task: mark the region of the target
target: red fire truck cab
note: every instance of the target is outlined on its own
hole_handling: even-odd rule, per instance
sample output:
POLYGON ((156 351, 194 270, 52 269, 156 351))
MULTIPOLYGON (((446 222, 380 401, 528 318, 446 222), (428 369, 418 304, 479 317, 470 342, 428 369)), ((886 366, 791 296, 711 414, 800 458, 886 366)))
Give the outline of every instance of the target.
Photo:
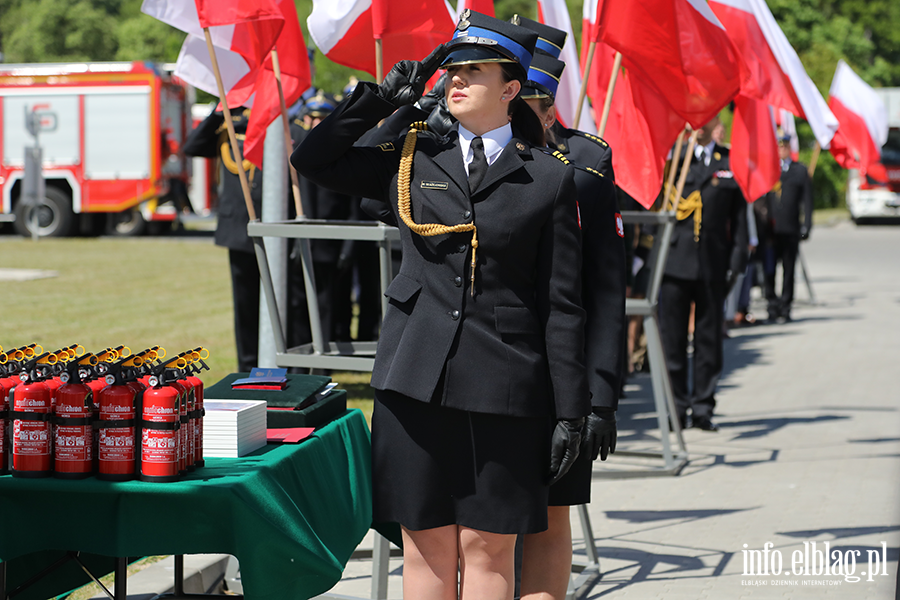
POLYGON ((111 62, 105 63, 38 64, 0 65, 0 221, 13 221, 16 231, 28 236, 35 221, 41 236, 63 236, 105 228, 109 233, 138 234, 149 221, 171 225, 182 208, 187 206, 188 163, 180 150, 189 127, 189 107, 185 86, 152 64, 141 62, 111 62), (31 114, 31 123, 38 123, 37 144, 42 150, 42 170, 46 190, 44 199, 36 204, 22 201, 25 148, 35 146, 35 137, 26 126, 31 114))

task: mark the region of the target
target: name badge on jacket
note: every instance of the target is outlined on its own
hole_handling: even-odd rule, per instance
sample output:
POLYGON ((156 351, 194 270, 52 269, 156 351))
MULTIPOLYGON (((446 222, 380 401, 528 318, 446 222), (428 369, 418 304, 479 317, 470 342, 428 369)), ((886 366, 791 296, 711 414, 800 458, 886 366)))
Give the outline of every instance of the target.
POLYGON ((431 181, 422 181, 420 186, 422 189, 445 190, 449 188, 449 182, 431 181))

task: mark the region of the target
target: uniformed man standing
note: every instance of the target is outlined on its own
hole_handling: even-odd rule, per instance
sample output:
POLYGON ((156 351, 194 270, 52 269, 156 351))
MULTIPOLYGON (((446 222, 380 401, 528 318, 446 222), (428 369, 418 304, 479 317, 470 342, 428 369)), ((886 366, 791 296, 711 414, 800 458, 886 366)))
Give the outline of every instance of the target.
POLYGON ((794 276, 800 241, 808 239, 812 224, 812 214, 813 208, 811 179, 806 166, 791 159, 790 135, 780 134, 778 142, 782 170, 779 182, 765 197, 770 225, 769 250, 775 258, 767 266, 765 277, 765 291, 768 304, 768 320, 782 323, 790 321, 794 289, 794 276), (780 296, 774 291, 778 261, 782 264, 783 278, 780 296))
MULTIPOLYGON (((223 113, 214 111, 190 133, 184 145, 185 155, 220 159, 216 235, 214 244, 228 248, 232 284, 234 311, 234 322, 239 372, 248 372, 258 364, 259 328, 259 270, 252 242, 247 234, 249 218, 238 174, 238 165, 231 149, 223 113)), ((257 214, 261 214, 262 173, 246 159, 242 162, 250 184, 252 201, 257 214)), ((243 141, 250 113, 248 109, 239 107, 231 110, 239 147, 243 150, 243 141)))
MULTIPOLYGON (((693 426, 708 431, 718 431, 712 419, 715 406, 715 393, 723 362, 723 309, 725 296, 736 275, 742 272, 746 264, 748 243, 746 219, 746 203, 730 169, 729 150, 715 143, 711 134, 720 120, 716 117, 700 129, 683 192, 677 208, 677 218, 660 293, 660 329, 680 424, 687 427, 689 410, 693 418, 693 426), (692 303, 695 307, 693 338, 693 390, 688 390, 688 359, 689 325, 692 303)), ((674 198, 670 198, 668 206, 672 207, 674 198)))

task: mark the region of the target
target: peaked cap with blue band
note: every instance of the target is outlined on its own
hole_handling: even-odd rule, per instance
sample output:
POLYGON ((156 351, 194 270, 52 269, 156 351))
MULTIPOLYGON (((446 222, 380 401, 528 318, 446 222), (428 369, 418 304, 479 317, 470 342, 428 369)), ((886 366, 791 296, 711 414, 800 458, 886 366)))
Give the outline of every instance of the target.
POLYGON ((486 62, 505 62, 520 65, 523 77, 527 74, 534 52, 538 34, 528 29, 473 11, 466 9, 462 14, 453 39, 446 44, 448 53, 440 68, 445 68, 455 65, 486 62))
POLYGON ((522 16, 517 14, 512 18, 510 22, 530 30, 537 33, 539 37, 535 47, 537 52, 543 52, 558 60, 567 37, 567 33, 563 31, 522 16))
POLYGON ((537 52, 534 56, 529 69, 527 79, 520 94, 523 99, 536 98, 555 97, 565 65, 565 63, 542 52, 537 52))

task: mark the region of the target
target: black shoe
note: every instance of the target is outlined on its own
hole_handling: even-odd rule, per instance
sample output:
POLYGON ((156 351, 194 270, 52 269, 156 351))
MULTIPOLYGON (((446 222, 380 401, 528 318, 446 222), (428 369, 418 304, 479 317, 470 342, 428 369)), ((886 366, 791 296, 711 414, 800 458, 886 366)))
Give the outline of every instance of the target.
POLYGON ((711 432, 718 432, 719 428, 711 419, 707 418, 695 418, 693 421, 692 426, 701 430, 711 432))

